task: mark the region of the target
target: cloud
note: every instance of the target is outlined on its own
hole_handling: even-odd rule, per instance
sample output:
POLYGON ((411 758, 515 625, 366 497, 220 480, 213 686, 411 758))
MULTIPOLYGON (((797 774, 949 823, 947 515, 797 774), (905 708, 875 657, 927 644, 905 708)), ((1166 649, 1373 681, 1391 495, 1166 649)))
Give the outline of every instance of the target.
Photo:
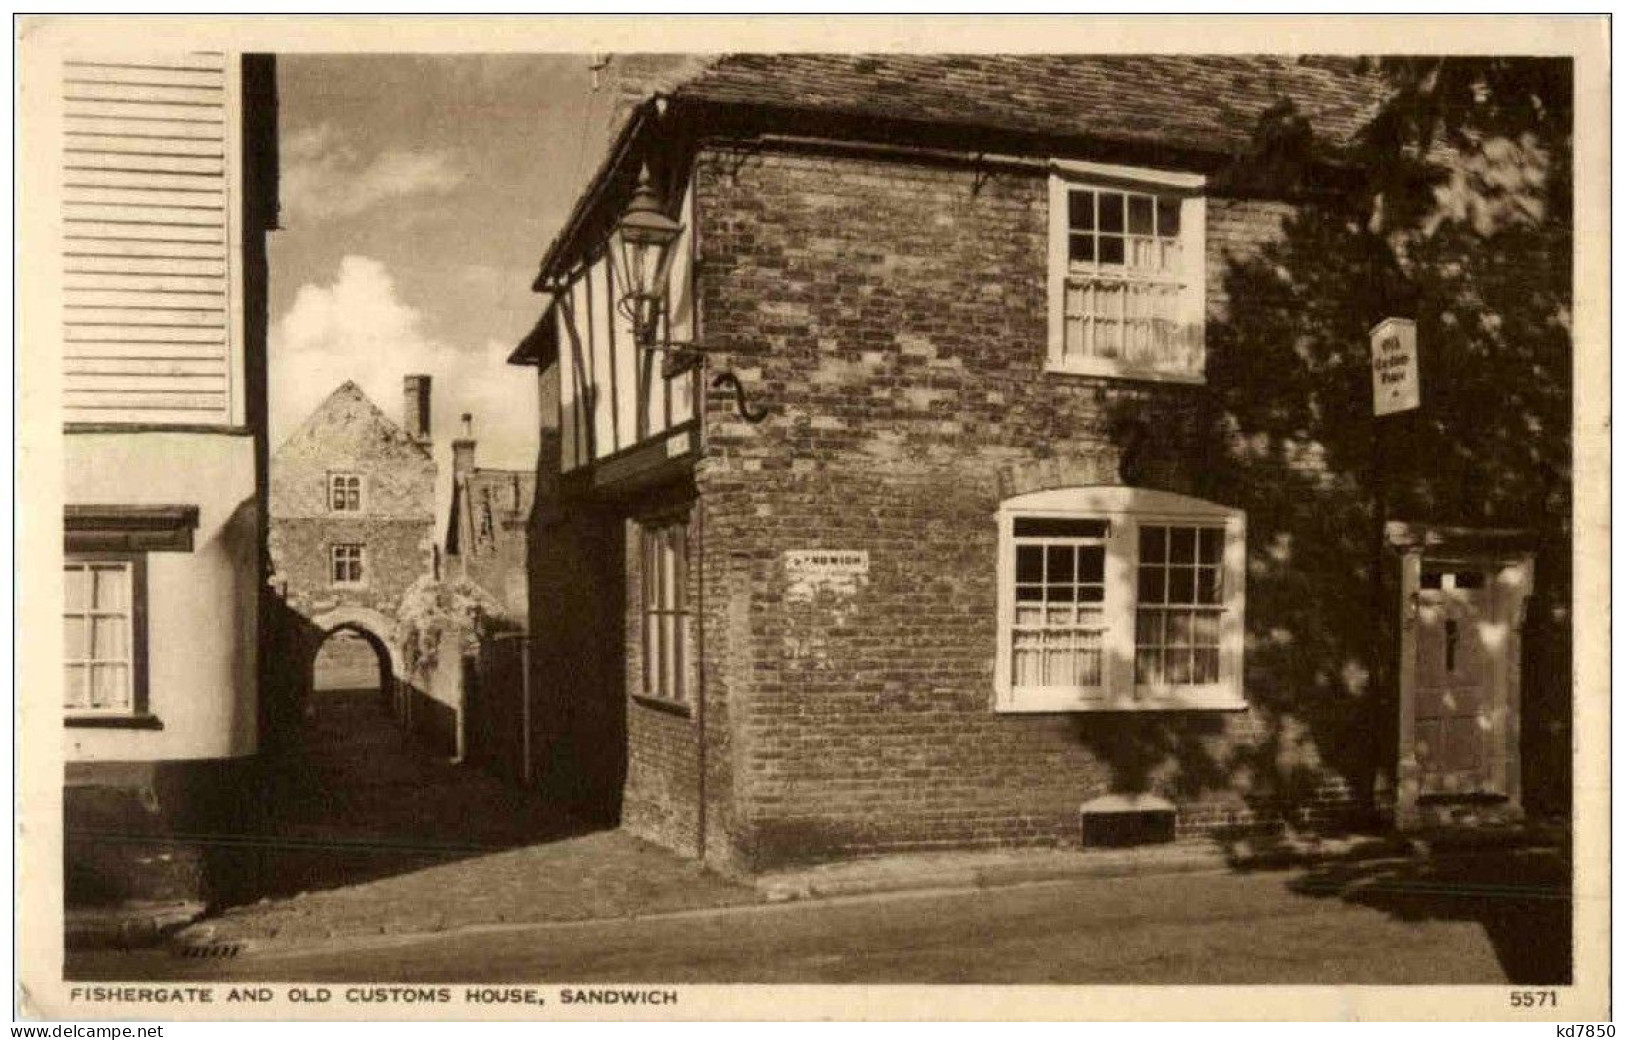
POLYGON ((329 122, 293 130, 282 142, 281 198, 285 209, 295 219, 301 216, 318 219, 353 216, 392 200, 421 195, 445 195, 460 186, 468 175, 446 151, 387 149, 365 162, 329 122))
POLYGON ((274 322, 270 335, 270 430, 273 449, 281 444, 328 394, 345 380, 353 380, 390 418, 401 420, 403 376, 421 372, 433 376, 431 414, 435 453, 440 465, 442 503, 450 469, 449 444, 459 433, 459 415, 464 412, 474 413, 479 465, 528 470, 535 465, 537 397, 533 372, 505 364, 513 345, 491 340, 476 344, 453 343, 426 334, 422 312, 401 299, 396 283, 383 262, 351 254, 341 260, 331 282, 308 282, 299 288, 290 307, 274 322))

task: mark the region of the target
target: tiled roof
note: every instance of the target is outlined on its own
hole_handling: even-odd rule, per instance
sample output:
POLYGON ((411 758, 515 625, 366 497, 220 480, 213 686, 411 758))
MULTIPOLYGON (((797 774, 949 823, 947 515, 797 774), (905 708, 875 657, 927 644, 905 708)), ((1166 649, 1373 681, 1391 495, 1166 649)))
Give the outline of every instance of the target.
POLYGON ((819 113, 1014 131, 1049 136, 1095 138, 1229 152, 1248 143, 1260 113, 1285 96, 1308 118, 1318 140, 1336 147, 1346 145, 1382 99, 1382 81, 1359 71, 1351 60, 1264 55, 1132 55, 742 54, 727 56, 674 90, 673 98, 795 109, 819 113))

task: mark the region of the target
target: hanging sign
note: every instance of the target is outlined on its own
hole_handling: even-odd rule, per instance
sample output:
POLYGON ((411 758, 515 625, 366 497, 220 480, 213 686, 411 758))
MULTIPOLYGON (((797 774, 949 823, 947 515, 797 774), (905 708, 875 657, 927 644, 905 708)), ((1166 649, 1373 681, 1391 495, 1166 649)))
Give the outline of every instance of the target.
POLYGON ((1418 408, 1420 403, 1419 370, 1415 321, 1401 318, 1387 318, 1371 329, 1371 353, 1374 414, 1380 416, 1418 408))

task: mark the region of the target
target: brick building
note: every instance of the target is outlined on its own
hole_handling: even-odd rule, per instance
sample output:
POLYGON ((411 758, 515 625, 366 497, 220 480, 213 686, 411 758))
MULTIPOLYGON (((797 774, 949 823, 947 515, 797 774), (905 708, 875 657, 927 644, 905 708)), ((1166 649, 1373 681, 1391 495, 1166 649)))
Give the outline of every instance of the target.
MULTIPOLYGON (((1398 309, 1421 329, 1424 371, 1442 375, 1483 342, 1448 314, 1468 294, 1405 297, 1362 266, 1344 203, 1357 181, 1349 146, 1383 99, 1383 83, 1347 62, 1264 57, 739 55, 700 65, 628 114, 596 175, 544 259, 536 285, 552 302, 512 360, 538 367, 543 431, 530 555, 534 740, 544 783, 655 841, 732 869, 893 850, 1102 841, 1381 813, 1405 825, 1431 812, 1566 806, 1569 539, 1566 441, 1540 440, 1513 472, 1472 468, 1523 416, 1486 414, 1426 375, 1423 411, 1372 424, 1366 340, 1368 327, 1398 309), (642 349, 614 234, 644 169, 678 225, 652 350, 642 349), (1312 132, 1283 179, 1266 129, 1284 112, 1312 132), (1427 449, 1444 428, 1464 447, 1453 456, 1427 449)), ((1529 385, 1566 431, 1566 332, 1555 333, 1542 360, 1508 337, 1489 394, 1529 385)), ((1567 290, 1529 328, 1553 327, 1567 290)))
POLYGON ((394 683, 403 664, 394 645, 395 617, 403 593, 417 578, 435 571, 434 496, 436 469, 430 447, 430 376, 409 374, 404 380, 403 413, 399 424, 387 416, 351 381, 336 388, 274 453, 270 468, 270 552, 274 584, 286 605, 285 619, 300 631, 289 633, 297 648, 295 689, 309 688, 315 656, 329 635, 338 632, 364 639, 378 656, 386 683, 395 687, 398 711, 408 714, 407 685, 394 683))

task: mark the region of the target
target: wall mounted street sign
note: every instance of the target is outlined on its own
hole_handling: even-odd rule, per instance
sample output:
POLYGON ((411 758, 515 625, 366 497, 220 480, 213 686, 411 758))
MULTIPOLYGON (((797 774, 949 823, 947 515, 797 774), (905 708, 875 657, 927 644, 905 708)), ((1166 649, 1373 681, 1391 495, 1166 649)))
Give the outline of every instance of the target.
POLYGON ((1371 329, 1371 355, 1374 414, 1380 416, 1418 408, 1420 403, 1419 370, 1415 321, 1401 318, 1386 318, 1371 329))

